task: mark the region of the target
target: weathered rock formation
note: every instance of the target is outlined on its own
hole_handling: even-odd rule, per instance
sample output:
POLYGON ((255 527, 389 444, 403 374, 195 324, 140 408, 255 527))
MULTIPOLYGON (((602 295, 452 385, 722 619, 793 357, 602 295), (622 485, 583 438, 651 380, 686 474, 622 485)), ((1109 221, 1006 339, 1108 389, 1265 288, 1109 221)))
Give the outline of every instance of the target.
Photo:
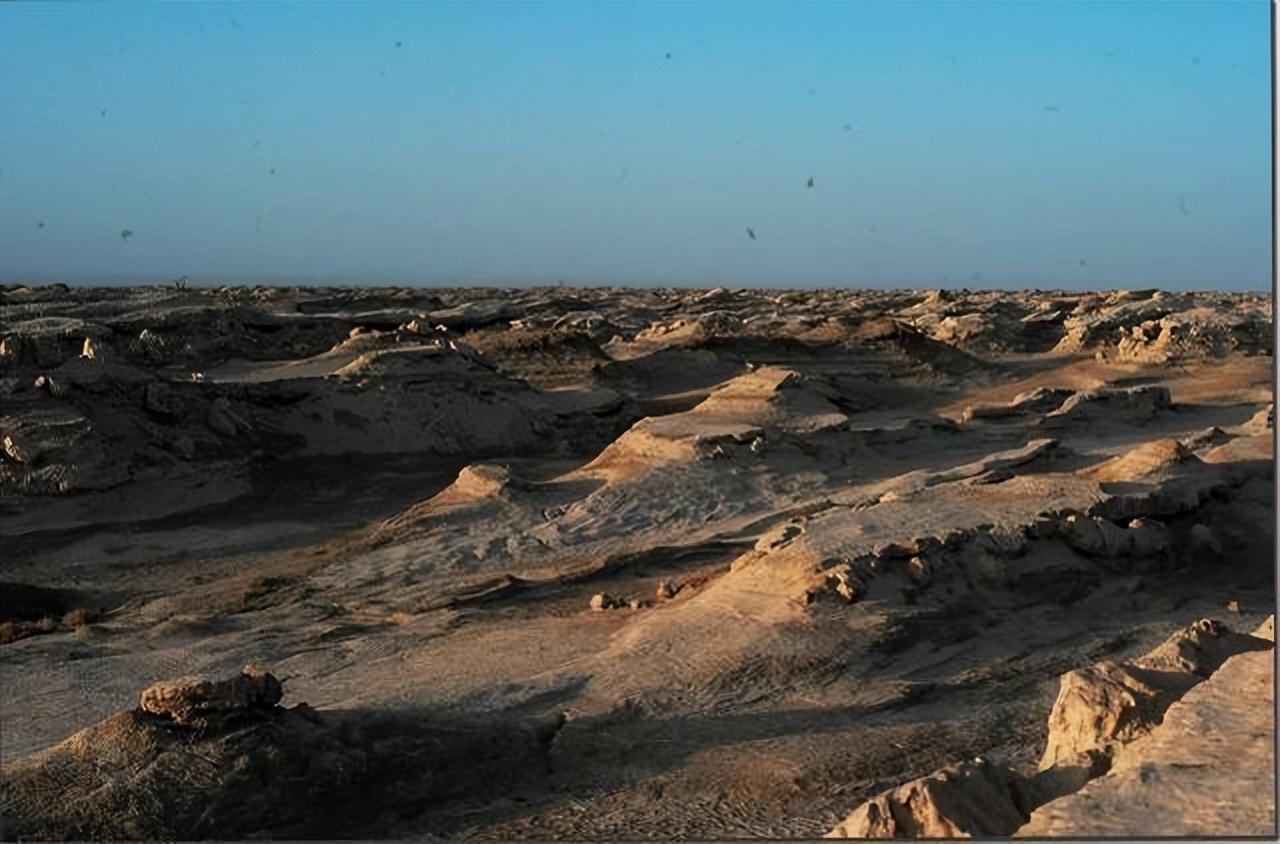
POLYGON ((961 837, 1129 835, 1260 835, 1275 831, 1274 761, 1271 757, 1273 699, 1271 677, 1273 628, 1271 620, 1251 636, 1233 632, 1217 621, 1203 619, 1175 633, 1156 649, 1129 663, 1104 662, 1062 675, 1060 692, 1049 720, 1049 736, 1040 771, 1030 778, 983 758, 961 763, 884 792, 863 804, 826 836, 836 838, 961 837), (1250 777, 1246 801, 1217 816, 1213 810, 1229 801, 1227 789, 1236 771, 1250 777), (1196 803, 1193 812, 1178 811, 1175 804, 1186 799, 1196 803), (1212 777, 1187 772, 1217 765, 1212 777), (1153 811, 1152 803, 1166 807, 1167 814, 1153 811), (1233 670, 1214 674, 1225 663, 1233 670))
POLYGON ((154 684, 142 693, 139 707, 112 716, 53 747, 6 767, 0 780, 0 819, 6 839, 172 839, 342 836, 352 830, 389 832, 406 810, 423 814, 455 798, 477 799, 511 787, 545 769, 545 752, 559 724, 451 726, 413 713, 320 713, 303 704, 281 708, 282 684, 269 673, 247 668, 241 675, 223 680, 188 678, 154 684))
POLYGON ((947 838, 1004 836, 1026 822, 1030 808, 1025 779, 1004 767, 978 758, 951 766, 883 793, 865 803, 825 837, 830 838, 947 838))
MULTIPOLYGON (((1160 723, 1147 734, 1120 748, 1108 773, 1067 796, 1041 806, 1017 835, 1032 837, 1140 837, 1153 835, 1193 837, 1274 837, 1276 833, 1274 730, 1274 650, 1252 650, 1229 657, 1213 675, 1168 707, 1160 723)), ((1254 635, 1270 639, 1273 635, 1273 616, 1254 635)))

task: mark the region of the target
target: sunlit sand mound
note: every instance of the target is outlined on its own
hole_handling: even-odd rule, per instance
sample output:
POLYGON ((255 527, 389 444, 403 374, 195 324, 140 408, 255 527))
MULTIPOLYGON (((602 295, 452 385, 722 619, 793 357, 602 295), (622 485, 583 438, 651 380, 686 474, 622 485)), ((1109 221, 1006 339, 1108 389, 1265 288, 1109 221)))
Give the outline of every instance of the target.
POLYGON ((1274 430, 1274 403, 1268 403, 1266 407, 1262 408, 1249 419, 1241 428, 1242 432, 1251 435, 1267 435, 1274 430))
POLYGON ((879 601, 901 602, 904 590, 917 596, 950 578, 949 559, 977 538, 996 531, 1015 537, 1039 524, 1041 509, 1086 508, 1102 497, 1094 484, 1066 476, 1030 476, 996 484, 943 483, 866 508, 833 507, 781 526, 760 538, 755 548, 734 561, 729 571, 693 595, 633 625, 613 642, 605 667, 588 688, 603 700, 619 698, 662 701, 664 706, 704 708, 737 695, 728 679, 747 671, 753 679, 740 693, 749 697, 765 686, 775 695, 831 674, 865 649, 851 633, 854 617, 874 626, 879 601), (832 619, 827 607, 858 606, 848 624, 832 619))
POLYGON ((729 312, 721 310, 714 310, 697 315, 693 318, 683 318, 668 322, 655 323, 637 334, 634 339, 639 343, 658 343, 671 346, 684 346, 697 345, 717 336, 737 336, 742 333, 743 325, 741 318, 729 312))
POLYGON ((1087 470, 1085 474, 1099 481, 1132 481, 1159 478, 1201 462, 1187 446, 1175 439, 1168 438, 1145 443, 1122 455, 1087 470))
POLYGON ((1132 423, 1148 420, 1171 407, 1170 393, 1167 388, 1156 384, 1125 388, 1109 388, 1075 393, 1062 402, 1060 406, 1042 418, 1041 425, 1054 427, 1091 422, 1103 424, 1132 423))
POLYGON ((527 483, 513 476, 508 467, 485 464, 473 464, 463 469, 454 483, 433 500, 442 503, 482 500, 500 495, 509 490, 518 490, 527 487, 527 483))
POLYGON ((1181 476, 1152 474, 1143 449, 1128 465, 1147 479, 1147 486, 1112 490, 1089 474, 1046 473, 1035 462, 1055 447, 1049 439, 1022 450, 993 456, 949 473, 924 475, 881 494, 877 502, 852 507, 830 506, 775 527, 716 580, 683 601, 635 623, 615 638, 604 666, 588 687, 595 698, 643 701, 647 707, 708 707, 735 696, 730 679, 748 671, 752 688, 783 694, 856 665, 867 643, 849 639, 849 626, 832 622, 832 608, 855 607, 853 616, 871 624, 884 607, 952 602, 977 591, 998 604, 1000 592, 1032 594, 1031 583, 1043 577, 1076 577, 1085 571, 1161 571, 1175 566, 1177 542, 1193 557, 1202 554, 1208 537, 1203 526, 1171 529, 1157 518, 1194 510, 1210 489, 1224 489, 1233 482, 1227 475, 1210 473, 1189 487, 1181 476), (708 640, 713 629, 725 634, 708 640), (695 650, 686 643, 705 642, 695 650))
POLYGON ((822 382, 779 367, 763 367, 736 377, 714 391, 691 411, 641 420, 584 468, 584 472, 626 473, 665 463, 706 459, 746 450, 760 453, 770 432, 808 432, 844 425, 848 420, 830 400, 836 394, 822 382))
POLYGON ((1038 387, 1019 394, 1006 404, 985 404, 967 405, 964 409, 962 416, 963 421, 999 419, 1035 416, 1040 416, 1061 406, 1062 402, 1074 394, 1071 390, 1038 387))

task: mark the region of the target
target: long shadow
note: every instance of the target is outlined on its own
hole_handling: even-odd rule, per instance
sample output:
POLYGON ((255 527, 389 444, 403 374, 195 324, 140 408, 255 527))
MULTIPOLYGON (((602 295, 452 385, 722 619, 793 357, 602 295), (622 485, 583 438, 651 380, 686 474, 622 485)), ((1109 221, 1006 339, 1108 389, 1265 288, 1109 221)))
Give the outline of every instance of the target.
POLYGON ((80 733, 74 740, 7 767, 0 785, 0 814, 6 838, 102 839, 319 838, 386 837, 404 820, 469 805, 486 805, 548 778, 548 750, 561 721, 487 717, 465 718, 428 710, 337 710, 317 712, 302 704, 288 709, 243 707, 186 725, 138 710, 121 712, 80 733))

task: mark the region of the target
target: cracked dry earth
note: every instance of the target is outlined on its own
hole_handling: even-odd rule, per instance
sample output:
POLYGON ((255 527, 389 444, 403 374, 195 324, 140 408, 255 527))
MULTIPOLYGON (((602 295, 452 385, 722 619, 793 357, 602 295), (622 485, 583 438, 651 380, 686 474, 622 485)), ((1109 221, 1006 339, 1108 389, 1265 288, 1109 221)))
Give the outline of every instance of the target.
POLYGON ((1205 814, 1189 828, 1176 809, 1131 818, 1139 790, 1241 796, 1232 784, 1271 775, 1271 636, 1251 635, 1274 611, 1272 301, 1247 294, 599 289, 8 288, 0 305, 0 535, 5 549, 0 602, 0 753, 6 838, 409 836, 553 839, 816 837, 829 834, 1010 834, 1019 828, 1086 834, 1265 834, 1274 824, 1273 793, 1248 792, 1253 812, 1205 814), (914 828, 904 807, 925 800, 951 826, 914 828))

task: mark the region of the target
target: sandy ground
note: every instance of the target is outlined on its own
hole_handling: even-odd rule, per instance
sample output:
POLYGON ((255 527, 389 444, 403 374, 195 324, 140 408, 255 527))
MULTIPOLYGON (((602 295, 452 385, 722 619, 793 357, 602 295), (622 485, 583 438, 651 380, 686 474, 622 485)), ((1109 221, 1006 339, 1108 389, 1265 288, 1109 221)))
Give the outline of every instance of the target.
POLYGON ((1249 630, 1275 610, 1271 307, 1268 298, 1224 295, 794 291, 266 289, 100 291, 9 287, 0 306, 4 454, 0 522, 6 584, 36 587, 54 604, 7 598, 0 658, 0 760, 6 768, 135 703, 148 683, 191 673, 228 677, 250 662, 284 679, 285 701, 334 712, 451 724, 556 723, 540 772, 513 784, 350 818, 349 834, 548 839, 820 837, 871 793, 979 753, 1033 771, 1062 671, 1147 651, 1175 629, 1206 615, 1249 630))

